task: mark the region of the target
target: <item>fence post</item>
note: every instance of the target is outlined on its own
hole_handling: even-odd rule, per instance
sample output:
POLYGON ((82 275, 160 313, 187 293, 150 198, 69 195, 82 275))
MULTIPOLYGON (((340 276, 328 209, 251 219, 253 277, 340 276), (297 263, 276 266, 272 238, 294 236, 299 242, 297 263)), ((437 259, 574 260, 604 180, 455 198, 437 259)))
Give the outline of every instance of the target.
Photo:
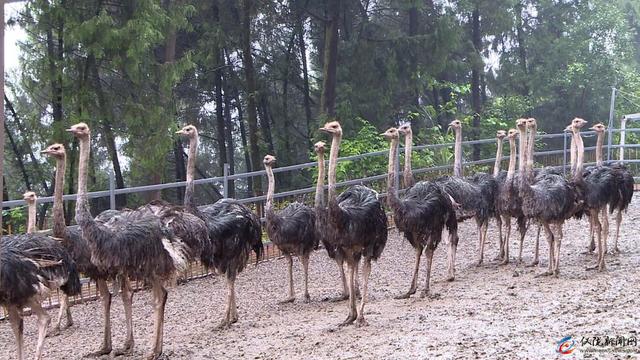
POLYGON ((223 196, 224 198, 228 198, 228 188, 229 184, 228 183, 229 169, 229 165, 228 163, 224 163, 223 170, 223 196))
POLYGON ((616 88, 612 87, 609 116, 608 133, 607 157, 608 162, 609 161, 611 160, 611 156, 612 136, 613 135, 612 131, 614 124, 613 125, 615 114, 615 108, 616 88))
POLYGON ((116 209, 115 192, 115 175, 113 170, 112 170, 110 171, 109 172, 109 191, 110 203, 110 207, 111 211, 116 209))
POLYGON ((567 146, 568 134, 569 133, 565 132, 563 134, 563 176, 566 176, 567 156, 567 146))
POLYGON ((622 162, 624 161, 624 148, 626 141, 626 131, 625 133, 627 119, 624 115, 621 120, 620 133, 620 137, 619 146, 620 144, 619 151, 619 161, 622 162))

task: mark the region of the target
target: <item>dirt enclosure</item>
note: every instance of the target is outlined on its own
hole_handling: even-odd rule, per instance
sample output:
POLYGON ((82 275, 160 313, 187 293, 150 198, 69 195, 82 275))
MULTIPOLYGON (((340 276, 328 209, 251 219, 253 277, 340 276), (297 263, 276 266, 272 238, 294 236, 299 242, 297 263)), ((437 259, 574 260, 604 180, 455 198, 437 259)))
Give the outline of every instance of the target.
MULTIPOLYGON (((310 269, 310 303, 277 304, 286 293, 286 262, 281 259, 250 266, 239 278, 237 289, 240 321, 227 330, 215 330, 223 312, 226 290, 224 281, 218 277, 199 279, 171 289, 167 306, 164 349, 167 359, 214 359, 237 358, 262 359, 441 358, 515 358, 530 359, 553 358, 635 358, 640 356, 640 347, 632 343, 610 347, 590 347, 581 343, 582 337, 636 337, 640 315, 638 308, 640 289, 638 285, 640 254, 637 243, 639 232, 640 202, 636 196, 623 223, 619 255, 607 255, 607 271, 603 273, 584 270, 596 260, 592 256, 582 253, 586 245, 588 225, 586 221, 569 221, 565 226, 565 239, 562 245, 559 277, 534 278, 547 266, 547 241, 541 240, 541 266, 533 268, 515 264, 500 266, 493 260, 497 252, 495 224, 490 224, 488 245, 483 266, 475 267, 477 242, 474 222, 462 224, 455 282, 445 282, 446 243, 441 244, 435 255, 432 291, 441 295, 433 299, 412 298, 407 300, 392 299, 408 288, 414 259, 413 249, 396 231, 392 231, 386 248, 379 262, 374 264, 370 284, 370 300, 366 308, 368 326, 361 328, 336 326, 347 316, 346 302, 322 301, 338 295, 339 279, 336 266, 322 250, 313 254, 310 269), (578 342, 572 355, 558 355, 556 341, 570 335, 578 342)), ((46 341, 44 357, 48 359, 77 359, 98 348, 101 340, 101 302, 94 301, 72 307, 75 325, 46 341)), ((135 351, 128 358, 141 358, 148 348, 152 325, 152 309, 150 292, 136 293, 134 300, 135 351)), ((115 296, 112 308, 114 348, 124 343, 124 318, 120 297, 115 296)), ((0 323, 0 359, 15 358, 14 339, 8 321, 0 323)), ((35 317, 25 319, 26 356, 32 357, 37 334, 35 317)), ((532 230, 525 243, 524 263, 531 262, 534 236, 532 230)), ((296 289, 299 300, 302 289, 300 267, 296 261, 296 289)), ((511 254, 517 254, 516 239, 512 235, 511 254)), ((424 285, 424 271, 420 272, 419 291, 424 285)))

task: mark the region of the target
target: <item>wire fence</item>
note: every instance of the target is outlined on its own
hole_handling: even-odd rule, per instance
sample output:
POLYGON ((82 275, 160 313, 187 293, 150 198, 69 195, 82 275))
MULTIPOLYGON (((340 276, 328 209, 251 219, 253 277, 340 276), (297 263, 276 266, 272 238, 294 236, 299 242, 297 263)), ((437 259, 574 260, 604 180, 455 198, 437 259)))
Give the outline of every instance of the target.
MULTIPOLYGON (((566 133, 538 135, 535 156, 537 166, 560 166, 565 172, 569 170, 569 154, 570 134, 566 133)), ((640 129, 611 129, 607 132, 604 151, 608 160, 621 159, 637 176, 640 164, 640 145, 635 143, 625 143, 625 132, 631 133, 630 142, 635 142, 634 134, 640 129), (623 139, 617 145, 613 145, 611 140, 616 136, 623 139)), ((439 159, 426 166, 412 169, 417 180, 430 179, 450 173, 453 167, 451 158, 446 156, 453 148, 453 143, 420 145, 413 147, 415 154, 428 153, 432 159, 439 159)), ((177 182, 116 189, 113 175, 110 175, 109 190, 91 192, 87 195, 92 199, 108 197, 111 210, 116 208, 116 195, 131 194, 184 187, 186 182, 177 182)), ((218 186, 223 196, 228 197, 230 182, 239 187, 238 181, 246 181, 251 178, 267 176, 264 170, 230 175, 227 164, 223 176, 195 180, 196 186, 218 186)), ((379 191, 381 196, 385 196, 386 166, 380 172, 368 173, 363 177, 349 178, 351 174, 344 174, 337 184, 338 188, 359 184, 367 185, 379 191)), ((283 203, 295 200, 310 202, 312 197, 306 196, 315 192, 315 186, 306 186, 277 193, 273 197, 283 203)), ((387 160, 388 151, 376 151, 364 154, 342 157, 337 160, 339 164, 351 163, 373 159, 384 164, 387 160)), ((71 303, 79 303, 98 298, 96 284, 86 278, 81 278, 82 290, 80 294, 70 299, 71 303)), ((495 163, 495 155, 473 161, 463 161, 466 175, 475 171, 491 171, 487 167, 495 163)), ((495 139, 482 139, 463 142, 463 153, 470 154, 472 147, 476 145, 483 146, 483 154, 496 153, 495 139)), ((193 262, 178 281, 187 281, 213 275, 198 262, 193 262)), ((585 142, 585 165, 595 164, 595 132, 582 132, 585 142)), ((293 175, 294 172, 309 171, 317 168, 317 162, 306 163, 274 168, 274 174, 293 175)), ((269 240, 265 239, 265 252, 262 261, 267 261, 281 257, 281 252, 269 240)), ((263 207, 266 196, 262 195, 237 199, 243 203, 256 209, 263 207)), ((55 307, 59 305, 60 293, 54 292, 42 304, 47 308, 55 307)), ((6 207, 26 206, 25 200, 15 200, 2 203, 6 207)), ((38 198, 38 203, 52 203, 53 197, 38 198)), ((64 201, 76 201, 76 194, 63 196, 64 201)), ((144 288, 144 283, 134 282, 135 291, 144 288)), ((508 154, 501 159, 502 168, 506 168, 506 163, 509 158, 508 154)), ((401 148, 398 154, 399 161, 404 156, 401 148)), ((6 318, 6 313, 0 312, 0 319, 6 318)), ((396 184, 400 184, 397 178, 396 184)))

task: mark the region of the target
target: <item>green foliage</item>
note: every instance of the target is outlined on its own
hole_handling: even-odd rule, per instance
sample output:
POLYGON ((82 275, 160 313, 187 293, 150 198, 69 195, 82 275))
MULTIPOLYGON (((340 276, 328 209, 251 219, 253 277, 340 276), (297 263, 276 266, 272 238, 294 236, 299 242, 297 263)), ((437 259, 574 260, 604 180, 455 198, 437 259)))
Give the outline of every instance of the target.
POLYGON ((22 233, 26 231, 26 222, 27 220, 26 207, 15 207, 7 210, 2 210, 3 224, 4 227, 12 229, 12 233, 22 233))

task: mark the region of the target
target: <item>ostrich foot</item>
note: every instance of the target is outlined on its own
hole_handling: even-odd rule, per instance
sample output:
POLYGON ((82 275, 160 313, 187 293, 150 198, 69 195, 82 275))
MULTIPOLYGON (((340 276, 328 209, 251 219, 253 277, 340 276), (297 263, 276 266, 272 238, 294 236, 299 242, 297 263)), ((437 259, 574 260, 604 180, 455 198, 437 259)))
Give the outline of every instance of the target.
POLYGON ((162 353, 151 353, 144 356, 146 357, 143 357, 147 360, 155 360, 164 358, 162 353))
POLYGON ((500 265, 506 265, 510 263, 510 262, 509 258, 505 258, 506 259, 502 259, 504 260, 498 264, 500 265))
POLYGON ((54 337, 60 335, 61 331, 59 326, 55 326, 55 327, 51 329, 51 330, 47 332, 46 337, 54 337))
POLYGON ((349 315, 346 320, 339 324, 340 328, 341 327, 345 326, 350 325, 356 320, 356 316, 354 315, 349 315))
POLYGON ((279 304, 285 304, 294 302, 295 298, 296 297, 289 297, 283 300, 279 301, 279 304))
POLYGON ((580 253, 586 255, 590 255, 594 254, 594 249, 593 249, 589 247, 584 251, 580 253))
POLYGON ((603 264, 597 264, 587 267, 586 268, 587 271, 596 270, 601 271, 599 272, 604 271, 606 270, 606 266, 603 264))
POLYGON ((407 299, 411 297, 411 296, 415 294, 416 290, 417 289, 410 289, 409 291, 403 294, 395 296, 394 299, 398 300, 403 299, 407 299))
POLYGON ((438 293, 433 293, 428 290, 422 290, 420 294, 420 298, 427 298, 432 300, 437 299, 438 299, 442 296, 438 293))
POLYGON ((88 354, 84 357, 99 357, 101 356, 110 354, 112 352, 112 348, 103 345, 100 349, 94 352, 88 354))
POLYGON ((477 267, 481 267, 483 264, 483 259, 479 259, 475 265, 477 267))
POLYGON ((134 344, 133 340, 130 340, 126 341, 123 347, 114 351, 114 355, 117 356, 121 356, 130 354, 132 352, 134 345, 134 344))
POLYGON ((338 302, 346 300, 350 297, 349 296, 348 294, 342 294, 342 295, 335 297, 326 297, 321 301, 328 302, 338 302))
POLYGON ((548 276, 554 275, 555 274, 551 271, 546 271, 544 272, 539 274, 534 277, 536 278, 548 276))
POLYGON ((622 252, 617 246, 612 249, 611 254, 616 255, 622 253, 622 252))
POLYGON ((309 294, 305 294, 303 298, 303 303, 308 304, 306 303, 310 303, 311 299, 310 301, 310 296, 309 294))
POLYGON ((534 260, 533 262, 526 265, 526 267, 534 267, 538 265, 539 263, 539 261, 538 260, 534 260))
POLYGON ((356 319, 355 326, 359 328, 362 327, 367 326, 368 324, 364 317, 359 317, 356 319))
POLYGON ((455 275, 449 275, 445 280, 448 282, 453 282, 455 279, 455 275))

